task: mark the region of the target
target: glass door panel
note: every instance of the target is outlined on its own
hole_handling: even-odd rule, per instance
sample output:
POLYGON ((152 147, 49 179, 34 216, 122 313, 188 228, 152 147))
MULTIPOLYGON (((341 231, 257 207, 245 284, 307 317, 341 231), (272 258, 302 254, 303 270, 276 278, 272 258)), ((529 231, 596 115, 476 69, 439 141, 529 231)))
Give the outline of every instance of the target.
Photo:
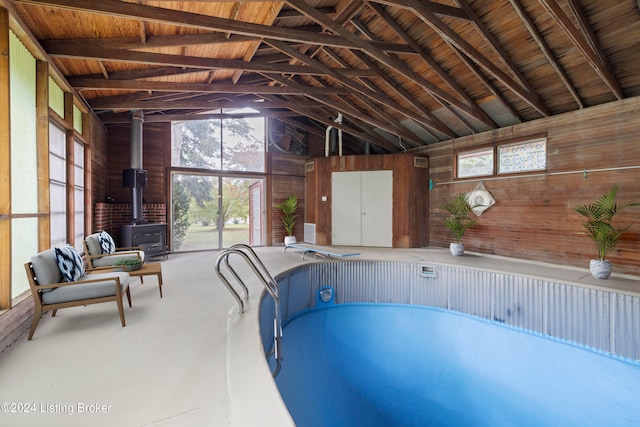
POLYGON ((176 252, 181 251, 220 249, 219 206, 219 177, 215 176, 178 174, 173 174, 172 179, 172 251, 176 252))
POLYGON ((172 174, 172 252, 203 250, 216 250, 229 247, 235 244, 242 243, 256 246, 263 245, 264 227, 263 179, 181 174, 172 174))
POLYGON ((253 179, 229 177, 222 177, 222 210, 223 214, 221 218, 222 224, 223 247, 228 247, 239 243, 257 245, 262 244, 262 202, 258 201, 259 210, 258 219, 258 224, 259 230, 255 230, 256 226, 256 215, 254 206, 256 202, 256 195, 253 194, 254 200, 250 203, 252 193, 255 189, 257 183, 261 183, 262 179, 253 179), (252 235, 261 237, 260 238, 252 237, 252 235), (251 212, 250 207, 252 208, 254 212, 251 212))

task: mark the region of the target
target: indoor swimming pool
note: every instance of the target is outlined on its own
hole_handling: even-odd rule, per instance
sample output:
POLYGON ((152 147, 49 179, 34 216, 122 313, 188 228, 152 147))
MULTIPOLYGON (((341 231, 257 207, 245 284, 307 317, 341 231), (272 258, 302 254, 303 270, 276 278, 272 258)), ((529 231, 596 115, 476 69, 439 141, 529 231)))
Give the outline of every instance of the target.
POLYGON ((350 304, 308 311, 292 319, 283 330, 286 338, 285 358, 276 382, 286 405, 298 427, 455 426, 635 426, 640 417, 640 364, 560 340, 466 315, 433 308, 392 305, 350 304))
MULTIPOLYGON (((435 263, 353 261, 317 263, 297 267, 278 275, 283 336, 283 360, 275 381, 288 412, 298 427, 331 426, 554 426, 561 425, 598 426, 633 426, 640 417, 640 348, 637 331, 640 318, 640 295, 541 277, 435 263)), ((272 347, 274 310, 273 300, 266 295, 260 304, 260 332, 266 353, 272 347)))

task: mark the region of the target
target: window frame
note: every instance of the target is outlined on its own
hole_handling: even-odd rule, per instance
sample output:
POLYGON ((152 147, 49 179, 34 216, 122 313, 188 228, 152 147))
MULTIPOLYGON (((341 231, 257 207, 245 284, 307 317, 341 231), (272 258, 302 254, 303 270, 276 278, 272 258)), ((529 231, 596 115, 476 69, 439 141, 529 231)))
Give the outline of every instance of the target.
POLYGON ((543 133, 493 143, 493 144, 458 150, 454 150, 454 159, 453 163, 455 180, 472 180, 476 179, 527 175, 544 173, 548 171, 548 141, 547 134, 543 133), (544 168, 519 171, 500 172, 500 148, 521 145, 538 142, 543 140, 545 145, 545 162, 544 168), (492 150, 493 162, 493 169, 491 174, 482 174, 471 176, 459 177, 460 156, 476 153, 480 153, 487 150, 492 150))
POLYGON ((267 160, 268 146, 266 133, 267 131, 267 115, 251 116, 250 114, 261 112, 253 109, 249 111, 220 109, 219 117, 214 117, 196 118, 184 120, 171 121, 171 153, 172 151, 171 166, 172 169, 186 169, 208 171, 231 174, 239 173, 256 174, 265 174, 267 169, 267 160), (213 165, 199 167, 179 164, 174 164, 174 159, 173 154, 175 150, 174 141, 174 124, 188 121, 214 121, 218 122, 219 132, 219 152, 217 156, 213 158, 213 165), (260 169, 246 169, 241 168, 237 169, 227 166, 224 159, 229 156, 228 146, 236 144, 233 137, 225 138, 225 122, 234 119, 245 120, 258 119, 262 121, 262 131, 256 130, 262 139, 260 142, 262 147, 260 153, 262 157, 260 161, 260 169), (236 115, 223 116, 228 113, 233 113, 236 115), (242 113, 246 113, 250 117, 244 117, 242 113))
POLYGON ((489 177, 495 175, 496 165, 496 161, 495 146, 483 146, 462 150, 458 150, 454 152, 454 172, 455 178, 463 180, 468 179, 473 179, 481 177, 489 177), (461 162, 460 159, 462 156, 469 155, 484 153, 490 151, 492 155, 492 169, 491 173, 460 177, 460 166, 461 162))

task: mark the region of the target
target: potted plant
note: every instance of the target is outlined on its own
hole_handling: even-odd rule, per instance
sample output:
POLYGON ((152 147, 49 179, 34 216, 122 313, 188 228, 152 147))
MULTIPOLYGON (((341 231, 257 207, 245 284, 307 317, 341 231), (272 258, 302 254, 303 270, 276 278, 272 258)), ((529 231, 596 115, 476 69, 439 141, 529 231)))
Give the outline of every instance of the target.
POLYGON ((464 252, 464 246, 461 240, 465 232, 476 223, 475 219, 468 217, 473 208, 468 202, 464 193, 458 193, 446 204, 442 208, 450 214, 449 218, 445 218, 445 223, 447 227, 454 235, 457 241, 450 243, 450 251, 453 256, 461 256, 464 252))
POLYGON ((130 259, 125 259, 116 261, 113 265, 115 271, 133 271, 141 269, 144 262, 138 258, 132 258, 130 259))
POLYGON ((635 202, 630 202, 619 205, 616 201, 616 197, 619 185, 615 184, 609 192, 604 194, 596 201, 587 205, 581 205, 574 207, 575 211, 588 219, 583 225, 587 234, 595 243, 599 258, 590 260, 590 269, 593 276, 599 279, 608 279, 611 273, 611 265, 609 261, 605 259, 608 252, 615 248, 619 239, 630 227, 630 225, 620 228, 616 228, 612 223, 615 215, 623 209, 633 206, 639 206, 640 204, 635 202))
POLYGON ((287 245, 296 243, 297 240, 295 236, 293 236, 293 231, 295 226, 297 215, 297 209, 298 199, 296 195, 291 195, 282 203, 279 206, 282 212, 282 222, 287 233, 287 235, 284 240, 285 246, 287 245))

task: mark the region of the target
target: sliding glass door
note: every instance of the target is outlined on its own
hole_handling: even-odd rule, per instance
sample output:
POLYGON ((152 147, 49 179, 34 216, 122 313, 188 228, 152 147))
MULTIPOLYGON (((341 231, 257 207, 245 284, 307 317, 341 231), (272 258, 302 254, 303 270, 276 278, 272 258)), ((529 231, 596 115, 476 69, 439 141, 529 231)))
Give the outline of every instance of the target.
POLYGON ((203 250, 215 250, 229 247, 238 243, 257 245, 263 245, 264 233, 262 179, 203 174, 173 173, 172 180, 172 252, 203 250))

